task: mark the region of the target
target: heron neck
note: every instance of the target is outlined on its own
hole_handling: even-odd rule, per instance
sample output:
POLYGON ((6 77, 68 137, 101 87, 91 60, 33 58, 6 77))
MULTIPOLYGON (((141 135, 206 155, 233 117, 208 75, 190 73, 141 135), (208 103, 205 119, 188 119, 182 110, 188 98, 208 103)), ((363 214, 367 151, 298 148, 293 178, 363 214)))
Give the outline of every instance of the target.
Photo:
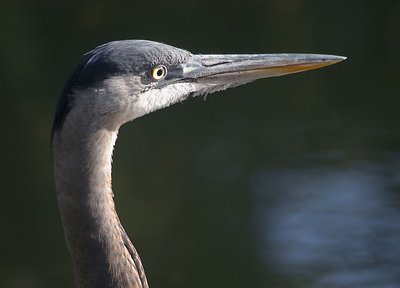
POLYGON ((74 123, 74 117, 69 117, 65 122, 63 127, 56 137, 54 144, 54 165, 58 203, 64 228, 65 236, 72 257, 75 270, 76 280, 78 287, 147 287, 139 258, 123 228, 116 213, 111 185, 111 167, 113 147, 117 138, 117 130, 98 129, 81 124, 81 119, 74 123))

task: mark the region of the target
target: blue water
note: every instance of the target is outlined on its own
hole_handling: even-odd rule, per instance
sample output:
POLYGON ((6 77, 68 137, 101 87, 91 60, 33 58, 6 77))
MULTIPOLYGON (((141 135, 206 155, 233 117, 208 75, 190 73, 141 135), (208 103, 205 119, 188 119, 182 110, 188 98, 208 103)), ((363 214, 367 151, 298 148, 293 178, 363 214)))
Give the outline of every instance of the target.
POLYGON ((400 180, 400 155, 395 154, 380 163, 364 161, 348 163, 343 167, 324 165, 319 167, 266 170, 258 174, 254 180, 254 210, 253 219, 255 232, 259 234, 258 243, 259 251, 263 256, 265 265, 282 275, 298 279, 305 285, 297 287, 350 287, 354 288, 379 287, 383 288, 400 287, 400 200, 399 196, 400 180))

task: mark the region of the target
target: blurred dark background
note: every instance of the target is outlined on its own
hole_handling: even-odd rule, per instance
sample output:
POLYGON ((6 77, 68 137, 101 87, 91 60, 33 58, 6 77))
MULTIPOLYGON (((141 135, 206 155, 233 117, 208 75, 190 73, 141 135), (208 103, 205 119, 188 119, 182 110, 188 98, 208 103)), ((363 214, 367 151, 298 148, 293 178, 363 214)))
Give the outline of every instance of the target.
POLYGON ((306 73, 264 80, 202 98, 192 99, 136 120, 121 129, 114 158, 113 179, 116 204, 122 221, 142 257, 151 287, 400 287, 400 95, 399 91, 400 43, 400 2, 396 0, 376 1, 192 1, 29 1, 13 0, 2 4, 0 22, 2 34, 0 49, 1 61, 2 137, 0 271, 0 287, 73 287, 73 276, 56 205, 49 148, 49 136, 55 104, 65 80, 83 53, 102 43, 119 39, 149 39, 167 43, 197 53, 249 53, 302 52, 344 55, 349 59, 337 65, 306 73))

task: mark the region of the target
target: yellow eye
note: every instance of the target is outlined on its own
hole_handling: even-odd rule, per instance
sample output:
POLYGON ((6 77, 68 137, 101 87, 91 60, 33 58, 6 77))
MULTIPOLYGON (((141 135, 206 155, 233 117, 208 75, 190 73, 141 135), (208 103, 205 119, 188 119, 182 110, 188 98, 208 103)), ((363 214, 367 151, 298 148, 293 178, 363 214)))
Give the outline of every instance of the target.
POLYGON ((151 73, 151 76, 156 80, 160 80, 166 76, 167 72, 167 68, 165 66, 161 65, 154 67, 151 73))

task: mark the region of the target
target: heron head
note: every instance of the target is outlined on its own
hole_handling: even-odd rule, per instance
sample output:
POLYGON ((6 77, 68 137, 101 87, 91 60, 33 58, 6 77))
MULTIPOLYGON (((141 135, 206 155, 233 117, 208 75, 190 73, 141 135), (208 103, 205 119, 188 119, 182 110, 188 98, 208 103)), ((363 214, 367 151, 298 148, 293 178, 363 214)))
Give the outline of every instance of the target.
POLYGON ((67 83, 59 101, 53 129, 60 129, 70 110, 79 107, 81 113, 85 113, 98 120, 103 119, 111 120, 117 126, 151 112, 184 100, 191 96, 203 95, 247 83, 262 78, 284 75, 322 67, 342 61, 346 57, 314 54, 263 54, 195 55, 187 51, 161 43, 143 40, 126 40, 107 43, 98 47, 84 55, 81 64, 77 67, 67 83))

